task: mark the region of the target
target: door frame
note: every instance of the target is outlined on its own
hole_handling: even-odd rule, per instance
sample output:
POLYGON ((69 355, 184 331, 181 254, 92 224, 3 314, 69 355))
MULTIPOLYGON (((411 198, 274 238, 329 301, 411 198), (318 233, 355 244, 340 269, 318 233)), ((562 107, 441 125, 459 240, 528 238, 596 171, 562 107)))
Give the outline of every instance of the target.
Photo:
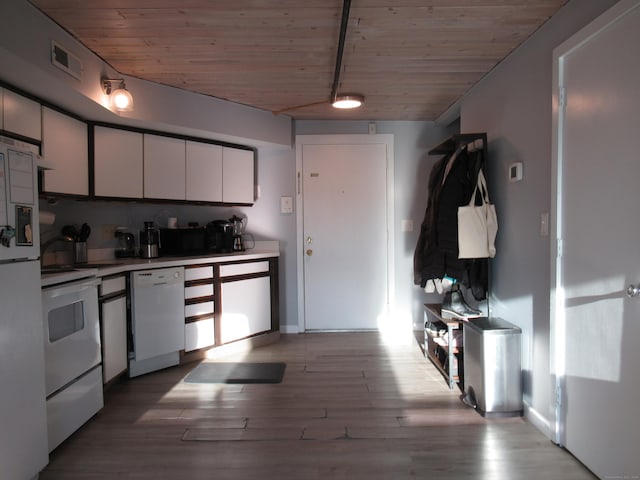
POLYGON ((564 163, 563 153, 564 139, 564 89, 565 85, 564 70, 565 59, 619 19, 640 6, 639 0, 622 0, 553 50, 552 117, 551 211, 550 234, 550 365, 551 388, 549 432, 552 440, 560 446, 564 446, 566 418, 564 395, 566 391, 566 360, 565 341, 566 333, 562 263, 563 247, 562 233, 565 225, 561 201, 563 195, 562 182, 564 163))
POLYGON ((297 277, 298 323, 298 333, 306 332, 305 309, 304 243, 304 198, 302 173, 303 169, 303 146, 308 145, 351 145, 386 144, 386 218, 387 240, 387 314, 392 311, 395 304, 395 270, 394 253, 395 249, 394 208, 394 134, 339 134, 331 135, 319 134, 317 135, 296 135, 295 141, 296 149, 296 203, 298 207, 296 211, 297 277))

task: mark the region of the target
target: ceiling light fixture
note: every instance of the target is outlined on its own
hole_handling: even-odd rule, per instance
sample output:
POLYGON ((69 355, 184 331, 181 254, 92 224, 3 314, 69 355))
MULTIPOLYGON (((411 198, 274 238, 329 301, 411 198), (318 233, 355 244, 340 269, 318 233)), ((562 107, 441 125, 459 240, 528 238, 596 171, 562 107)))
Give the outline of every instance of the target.
POLYGON ((342 94, 336 96, 332 103, 333 108, 346 109, 350 109, 360 107, 364 102, 364 96, 356 94, 342 94))
POLYGON ((105 94, 110 96, 110 104, 112 108, 119 112, 133 111, 133 98, 130 92, 126 88, 124 79, 109 79, 103 78, 101 81, 103 90, 105 94))
POLYGON ((346 34, 348 23, 351 0, 344 0, 343 7, 336 60, 334 72, 334 79, 331 94, 331 103, 334 108, 345 109, 351 109, 359 107, 364 103, 364 96, 359 94, 338 94, 337 92, 340 81, 340 73, 342 69, 342 59, 344 50, 346 34))
POLYGON ((287 107, 276 111, 272 111, 273 115, 278 115, 282 113, 303 108, 320 105, 331 104, 334 108, 343 109, 351 109, 360 107, 364 102, 365 97, 360 94, 351 93, 347 94, 338 94, 337 90, 340 84, 340 73, 342 69, 342 61, 349 18, 351 0, 343 0, 343 6, 338 45, 334 73, 334 77, 329 99, 324 101, 318 101, 310 103, 287 107))

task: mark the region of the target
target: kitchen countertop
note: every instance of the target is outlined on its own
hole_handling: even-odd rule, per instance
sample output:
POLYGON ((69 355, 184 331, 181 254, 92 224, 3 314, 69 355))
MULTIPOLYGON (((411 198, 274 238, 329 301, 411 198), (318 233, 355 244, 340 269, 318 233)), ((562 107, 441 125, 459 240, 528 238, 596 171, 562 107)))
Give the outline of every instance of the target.
POLYGON ((278 257, 280 252, 275 249, 254 249, 243 252, 224 254, 212 254, 196 256, 178 257, 159 257, 150 259, 136 258, 121 258, 89 262, 86 267, 76 268, 72 266, 66 269, 41 274, 41 285, 44 287, 73 281, 94 276, 103 277, 142 269, 194 265, 205 263, 217 263, 242 260, 257 260, 265 258, 278 257), (93 264, 97 268, 88 268, 93 264))

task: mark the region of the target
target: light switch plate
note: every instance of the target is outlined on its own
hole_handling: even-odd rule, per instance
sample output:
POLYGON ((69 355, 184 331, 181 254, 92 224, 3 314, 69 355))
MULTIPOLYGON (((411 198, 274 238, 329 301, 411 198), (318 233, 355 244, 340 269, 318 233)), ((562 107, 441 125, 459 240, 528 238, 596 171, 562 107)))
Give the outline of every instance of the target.
POLYGON ((412 232, 413 230, 413 220, 407 219, 401 221, 401 231, 404 232, 412 232))
POLYGON ((547 212, 543 212, 540 216, 540 236, 544 237, 549 235, 549 213, 547 212))
POLYGON ((282 196, 281 199, 281 214, 289 214, 293 213, 293 197, 291 196, 282 196))

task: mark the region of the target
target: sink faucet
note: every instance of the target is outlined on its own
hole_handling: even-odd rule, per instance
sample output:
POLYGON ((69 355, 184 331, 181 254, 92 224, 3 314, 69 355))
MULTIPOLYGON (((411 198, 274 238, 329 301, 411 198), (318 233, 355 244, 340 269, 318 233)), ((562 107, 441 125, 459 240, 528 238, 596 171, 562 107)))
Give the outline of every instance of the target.
POLYGON ((41 267, 43 266, 44 256, 45 253, 51 245, 60 241, 65 242, 73 242, 74 240, 72 237, 64 235, 60 236, 57 236, 47 241, 42 243, 40 247, 40 261, 41 267))

